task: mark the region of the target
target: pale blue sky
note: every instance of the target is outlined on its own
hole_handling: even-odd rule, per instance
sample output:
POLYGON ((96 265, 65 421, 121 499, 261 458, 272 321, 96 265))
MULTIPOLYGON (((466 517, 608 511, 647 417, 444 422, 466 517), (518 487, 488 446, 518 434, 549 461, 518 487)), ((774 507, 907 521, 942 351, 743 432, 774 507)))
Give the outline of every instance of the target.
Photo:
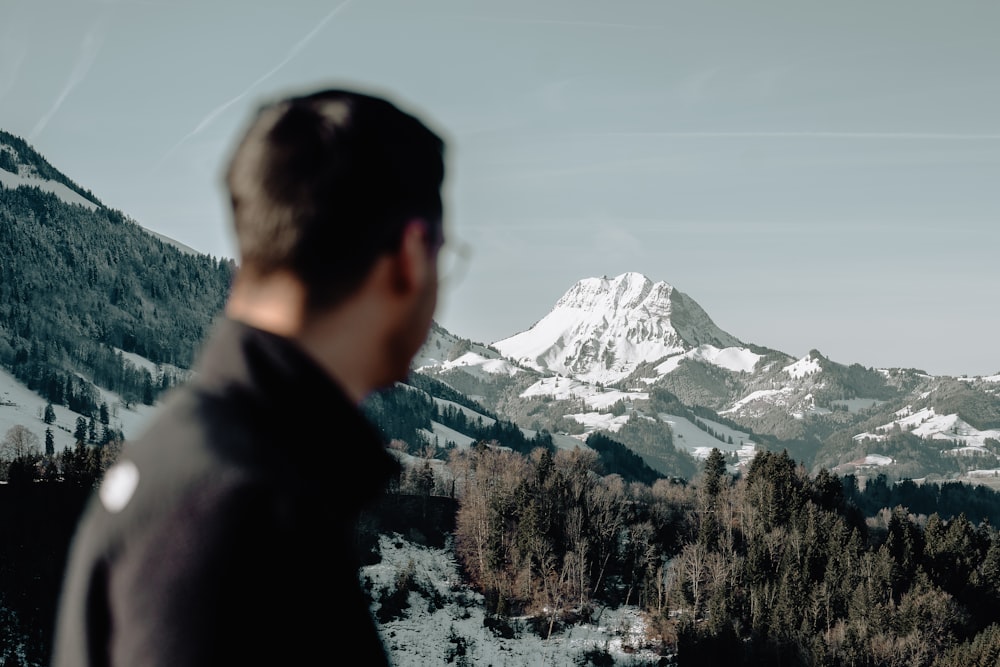
POLYGON ((257 102, 273 94, 329 84, 385 93, 441 130, 450 142, 449 225, 474 253, 464 279, 444 292, 438 321, 454 333, 486 343, 517 333, 545 315, 561 294, 580 278, 636 271, 673 285, 700 303, 719 326, 743 340, 802 356, 814 347, 842 364, 919 367, 939 374, 987 374, 1000 371, 1000 39, 1000 2, 701 0, 614 1, 327 0, 0 0, 0 128, 25 138, 65 174, 141 224, 212 255, 234 255, 219 177, 233 140, 257 102))

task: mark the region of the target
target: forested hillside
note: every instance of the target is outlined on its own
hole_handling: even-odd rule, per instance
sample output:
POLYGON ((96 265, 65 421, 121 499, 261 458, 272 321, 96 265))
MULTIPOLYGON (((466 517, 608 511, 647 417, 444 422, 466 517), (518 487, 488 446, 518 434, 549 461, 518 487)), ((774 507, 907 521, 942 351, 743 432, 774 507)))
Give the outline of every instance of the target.
POLYGON ((154 236, 116 210, 69 205, 37 188, 24 187, 0 190, 0 363, 30 388, 51 401, 92 417, 100 405, 91 383, 116 393, 127 401, 152 404, 161 391, 181 380, 176 369, 187 369, 213 318, 220 312, 234 267, 233 261, 186 253, 154 236), (126 361, 121 352, 132 352, 165 367, 157 375, 126 361))
MULTIPOLYGON (((485 444, 453 453, 446 470, 459 501, 454 552, 475 589, 484 595, 492 628, 505 638, 529 631, 544 638, 572 632, 573 624, 592 621, 602 608, 636 604, 649 619, 642 647, 664 656, 660 662, 628 664, 711 665, 948 666, 993 665, 1000 656, 1000 534, 992 525, 1000 515, 1000 495, 986 488, 963 485, 890 487, 882 480, 860 489, 854 476, 839 477, 823 470, 814 477, 785 453, 759 452, 744 476, 729 476, 722 453, 715 449, 695 480, 626 484, 619 475, 600 475, 594 452, 538 449, 527 455, 485 444)), ((587 664, 613 664, 606 652, 587 664)))

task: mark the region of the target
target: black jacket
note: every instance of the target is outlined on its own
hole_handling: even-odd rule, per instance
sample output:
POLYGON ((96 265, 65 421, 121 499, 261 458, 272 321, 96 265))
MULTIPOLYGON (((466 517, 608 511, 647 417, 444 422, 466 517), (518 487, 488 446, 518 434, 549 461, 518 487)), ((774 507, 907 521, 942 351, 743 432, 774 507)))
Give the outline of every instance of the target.
POLYGON ((71 548, 57 622, 53 667, 88 665, 188 667, 230 665, 387 664, 385 653, 359 582, 355 530, 358 516, 399 470, 377 431, 334 382, 297 347, 281 338, 229 320, 221 320, 203 350, 193 379, 170 396, 142 437, 127 444, 118 464, 106 473, 101 488, 88 505, 71 548))

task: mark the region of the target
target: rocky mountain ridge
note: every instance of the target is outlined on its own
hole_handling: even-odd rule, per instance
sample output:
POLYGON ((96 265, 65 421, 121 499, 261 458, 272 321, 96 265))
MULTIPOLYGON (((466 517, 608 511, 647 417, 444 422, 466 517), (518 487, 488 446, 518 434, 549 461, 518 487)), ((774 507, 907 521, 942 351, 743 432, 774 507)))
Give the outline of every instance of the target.
POLYGON ((707 313, 692 299, 666 283, 655 282, 636 272, 613 277, 585 278, 569 289, 546 316, 527 330, 489 345, 472 343, 440 328, 431 333, 417 369, 491 405, 522 426, 576 435, 581 441, 595 430, 626 439, 626 444, 643 451, 648 463, 666 474, 673 473, 657 463, 657 452, 677 447, 700 459, 715 445, 728 454, 734 466, 749 459, 757 448, 784 449, 811 468, 826 467, 841 473, 884 474, 895 477, 989 477, 1000 465, 1000 374, 970 378, 935 377, 916 369, 879 369, 836 363, 815 349, 801 359, 760 345, 745 343, 714 325, 707 313), (690 437, 692 424, 713 437, 710 441, 690 437), (425 353, 432 348, 444 354, 435 359, 425 353))

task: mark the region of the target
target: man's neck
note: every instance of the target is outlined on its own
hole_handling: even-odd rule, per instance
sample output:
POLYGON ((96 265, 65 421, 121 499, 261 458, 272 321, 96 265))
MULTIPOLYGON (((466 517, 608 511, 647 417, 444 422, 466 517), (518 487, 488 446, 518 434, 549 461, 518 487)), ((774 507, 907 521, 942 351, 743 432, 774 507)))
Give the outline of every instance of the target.
POLYGON ((235 281, 225 309, 226 316, 262 330, 290 339, 298 345, 341 387, 352 401, 359 403, 381 383, 379 361, 381 357, 377 323, 382 313, 376 304, 359 293, 324 314, 310 314, 306 307, 306 291, 298 279, 287 273, 275 273, 263 278, 235 281), (372 326, 357 326, 363 322, 372 326))
POLYGON ((284 337, 295 338, 300 332, 306 317, 306 293, 300 281, 287 272, 277 272, 262 278, 248 279, 236 278, 225 307, 225 313, 229 318, 241 321, 252 326, 284 337))

